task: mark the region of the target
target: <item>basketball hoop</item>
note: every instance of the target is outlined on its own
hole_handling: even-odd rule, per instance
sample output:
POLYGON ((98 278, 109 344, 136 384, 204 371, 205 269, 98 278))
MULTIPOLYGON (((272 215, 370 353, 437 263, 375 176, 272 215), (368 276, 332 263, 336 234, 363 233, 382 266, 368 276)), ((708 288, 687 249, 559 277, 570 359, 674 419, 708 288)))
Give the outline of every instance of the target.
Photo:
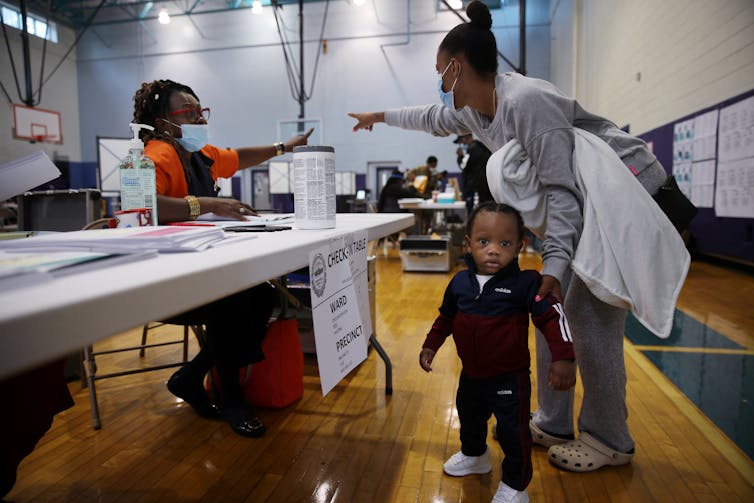
POLYGON ((56 144, 63 144, 61 132, 61 120, 60 113, 56 111, 41 109, 37 107, 28 107, 13 103, 13 124, 14 138, 29 141, 33 143, 42 142, 56 144))

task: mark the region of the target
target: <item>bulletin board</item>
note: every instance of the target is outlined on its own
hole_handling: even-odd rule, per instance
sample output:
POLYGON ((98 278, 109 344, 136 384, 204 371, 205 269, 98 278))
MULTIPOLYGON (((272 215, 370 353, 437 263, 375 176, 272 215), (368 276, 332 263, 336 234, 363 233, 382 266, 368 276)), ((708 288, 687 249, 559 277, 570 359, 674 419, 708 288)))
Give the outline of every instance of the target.
POLYGON ((674 175, 680 188, 698 208, 699 212, 689 227, 693 241, 692 245, 701 253, 716 255, 754 265, 754 89, 691 114, 639 136, 650 145, 655 155, 669 173, 674 175))

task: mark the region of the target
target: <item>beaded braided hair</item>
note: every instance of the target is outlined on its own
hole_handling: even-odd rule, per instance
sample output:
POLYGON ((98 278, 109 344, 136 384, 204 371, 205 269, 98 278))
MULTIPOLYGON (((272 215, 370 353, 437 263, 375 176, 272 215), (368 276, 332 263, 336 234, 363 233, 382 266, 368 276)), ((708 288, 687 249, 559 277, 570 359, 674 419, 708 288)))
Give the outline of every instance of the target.
POLYGON ((174 139, 169 132, 159 129, 156 123, 157 119, 166 117, 170 106, 170 98, 174 92, 185 92, 191 95, 199 101, 198 97, 190 87, 170 80, 154 80, 156 81, 142 83, 141 87, 136 92, 134 98, 134 108, 133 123, 149 125, 155 127, 154 131, 142 129, 139 135, 144 143, 152 139, 158 139, 172 143, 174 139))

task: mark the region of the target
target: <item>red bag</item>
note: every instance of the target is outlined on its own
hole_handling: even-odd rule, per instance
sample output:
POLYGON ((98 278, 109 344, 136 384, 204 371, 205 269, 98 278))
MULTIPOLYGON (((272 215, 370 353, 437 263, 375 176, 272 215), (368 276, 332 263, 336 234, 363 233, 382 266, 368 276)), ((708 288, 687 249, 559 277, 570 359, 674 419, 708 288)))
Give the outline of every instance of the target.
MULTIPOLYGON (((269 324, 265 338, 262 344, 262 349, 265 355, 265 360, 253 364, 248 379, 246 379, 247 368, 240 369, 240 381, 243 387, 246 401, 253 406, 272 408, 283 408, 301 398, 303 394, 303 354, 298 333, 297 321, 294 317, 287 319, 277 319, 269 324)), ((215 387, 219 389, 220 381, 214 368, 212 374, 215 387)), ((210 393, 212 384, 208 382, 206 387, 210 393)))

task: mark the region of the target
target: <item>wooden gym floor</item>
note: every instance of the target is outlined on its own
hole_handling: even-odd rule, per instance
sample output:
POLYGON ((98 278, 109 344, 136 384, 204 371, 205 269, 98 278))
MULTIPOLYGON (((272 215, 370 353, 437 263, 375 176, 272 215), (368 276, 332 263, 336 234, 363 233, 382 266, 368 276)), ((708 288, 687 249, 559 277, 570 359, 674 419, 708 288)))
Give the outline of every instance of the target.
MULTIPOLYGON (((425 334, 434 318, 450 273, 402 273, 396 249, 377 257, 377 335, 393 362, 393 396, 385 396, 385 367, 375 352, 323 399, 314 356, 305 357, 304 398, 284 410, 258 410, 269 431, 261 440, 237 437, 224 422, 201 419, 167 391, 165 384, 171 369, 98 381, 103 428, 93 431, 87 392, 76 382, 69 384, 77 405, 57 416, 51 429, 19 467, 18 480, 7 501, 126 502, 263 502, 489 502, 500 479, 501 451, 489 436, 494 468, 490 475, 453 478, 442 474, 442 462, 459 448, 458 421, 453 402, 460 366, 452 343, 442 348, 429 375, 419 369, 418 353, 425 334)), ((668 342, 649 337, 628 323, 625 353, 628 375, 629 424, 637 445, 633 463, 577 475, 552 467, 543 448, 534 448, 534 476, 528 491, 532 502, 754 502, 752 359, 754 352, 754 312, 749 303, 754 294, 752 276, 705 263, 694 262, 680 299, 676 329, 668 342)), ((138 366, 138 353, 98 358, 100 373, 138 366)), ((144 366, 179 359, 180 348, 173 346, 148 350, 144 366)), ((100 342, 96 348, 134 343, 140 336, 139 329, 100 342)), ((150 338, 180 335, 180 327, 157 328, 150 338)), ((522 267, 539 267, 539 257, 525 253, 521 258, 522 267)), ((578 383, 576 411, 582 392, 578 383)))

